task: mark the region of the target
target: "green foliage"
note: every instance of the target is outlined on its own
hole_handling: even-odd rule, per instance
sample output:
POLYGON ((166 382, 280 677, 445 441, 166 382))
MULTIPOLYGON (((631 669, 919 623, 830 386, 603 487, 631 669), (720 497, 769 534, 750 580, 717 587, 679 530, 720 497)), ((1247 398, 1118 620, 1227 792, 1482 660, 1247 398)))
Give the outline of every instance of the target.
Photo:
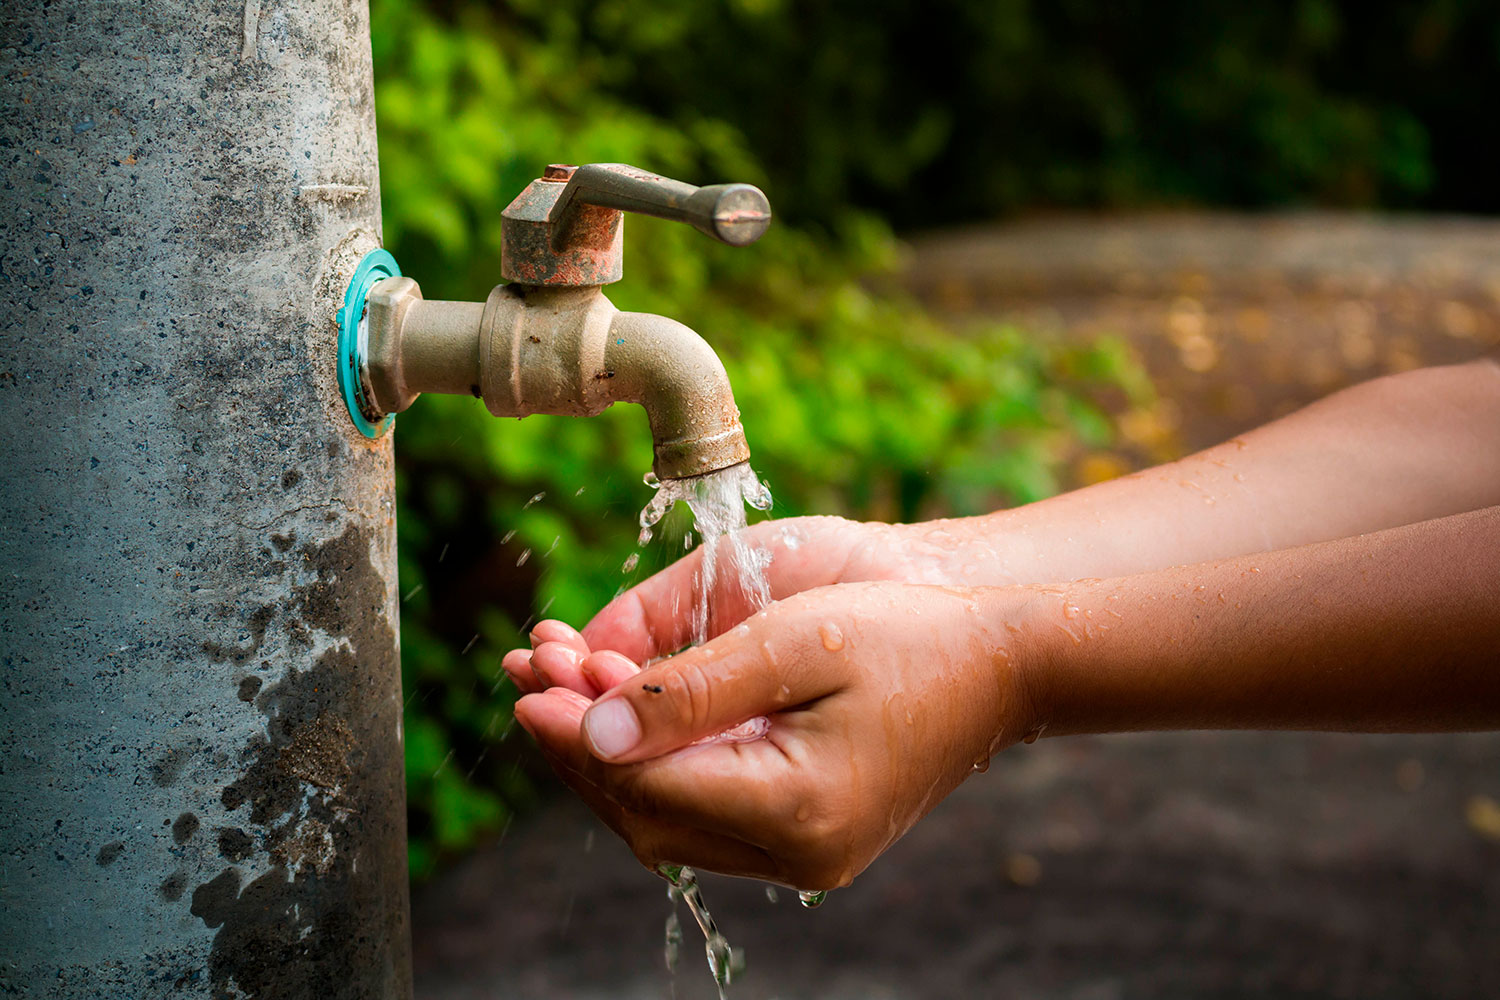
POLYGON ((1500 198, 1485 166, 1500 156, 1500 138, 1474 125, 1486 119, 1481 96, 1500 90, 1500 8, 1489 0, 1293 0, 1259 4, 1236 0, 1056 0, 819 0, 710 0, 668 5, 642 0, 511 0, 511 17, 543 38, 568 37, 595 85, 683 125, 709 116, 739 128, 768 170, 778 208, 797 219, 834 220, 852 203, 878 209, 903 225, 964 220, 1040 205, 1238 204, 1420 205, 1433 208, 1496 211, 1500 198))
MULTIPOLYGON (((846 211, 821 235, 780 226, 751 249, 724 248, 683 227, 631 216, 627 225, 626 280, 609 290, 620 307, 673 315, 699 330, 721 353, 733 382, 757 468, 777 494, 776 517, 819 511, 898 519, 981 511, 1055 491, 1057 464, 1079 444, 1107 445, 1112 430, 1091 392, 1149 392, 1119 344, 1066 347, 996 324, 954 332, 896 295, 873 293, 862 281, 896 263, 898 247, 883 222, 846 211)), ((641 410, 619 406, 594 419, 495 420, 473 398, 425 397, 397 423, 406 730, 413 872, 497 829, 533 795, 535 770, 511 724, 511 697, 498 663, 538 614, 581 623, 623 586, 682 552, 660 541, 628 580, 620 568, 635 546, 635 518, 650 494, 640 480, 651 461, 650 436, 641 410)), ((387 243, 429 297, 482 298, 499 276, 500 210, 548 162, 625 161, 690 180, 766 180, 741 131, 718 119, 655 115, 604 94, 608 65, 587 56, 564 18, 539 35, 470 7, 443 21, 408 0, 377 0, 372 11, 387 243)), ((671 37, 678 14, 624 19, 620 25, 643 47, 671 37)))

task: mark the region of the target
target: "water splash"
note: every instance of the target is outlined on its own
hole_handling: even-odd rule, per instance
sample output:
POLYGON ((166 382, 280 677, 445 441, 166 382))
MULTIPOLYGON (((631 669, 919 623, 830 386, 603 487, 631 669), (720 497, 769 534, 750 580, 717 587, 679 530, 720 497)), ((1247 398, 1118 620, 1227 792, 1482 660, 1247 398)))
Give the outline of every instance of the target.
MULTIPOLYGON (((745 507, 769 511, 773 501, 768 485, 758 479, 748 463, 739 464, 701 476, 679 479, 659 480, 654 473, 647 473, 643 481, 656 491, 639 516, 641 546, 650 543, 654 528, 678 502, 684 502, 692 513, 703 553, 697 578, 692 624, 692 643, 701 644, 710 638, 712 597, 719 582, 720 540, 728 539, 730 563, 723 569, 737 573, 737 583, 755 612, 770 602, 769 583, 765 574, 770 562, 770 551, 752 546, 740 532, 747 524, 745 507)), ((690 535, 684 539, 685 546, 690 543, 690 535)))
POLYGON ((681 940, 681 928, 676 915, 676 904, 680 901, 685 903, 704 936, 707 961, 721 1000, 727 1000, 727 987, 744 968, 743 953, 733 950, 718 928, 705 904, 695 871, 689 867, 663 863, 658 866, 658 871, 669 883, 668 899, 673 903, 673 911, 667 922, 665 956, 669 969, 674 969, 681 940))
MULTIPOLYGON (((753 547, 741 532, 747 525, 745 507, 768 511, 773 501, 768 486, 756 477, 748 462, 702 476, 662 481, 649 472, 643 480, 656 492, 641 513, 639 543, 643 547, 652 540, 653 529, 679 501, 686 503, 694 518, 702 553, 696 578, 692 622, 692 643, 699 646, 710 639, 712 599, 722 570, 735 575, 734 580, 754 612, 770 603, 770 590, 766 572, 770 562, 770 551, 753 547), (727 559, 721 567, 720 541, 727 542, 727 559)), ((743 970, 743 954, 732 949, 705 907, 695 873, 690 867, 663 864, 657 869, 670 884, 669 897, 675 906, 666 926, 665 956, 669 967, 674 969, 681 942, 681 927, 676 916, 676 901, 685 902, 704 936, 706 958, 722 1000, 734 975, 743 970)), ((738 742, 763 738, 771 723, 760 716, 699 742, 738 742)), ((693 537, 691 532, 684 534, 684 549, 691 548, 693 537)), ((626 563, 627 572, 635 567, 637 559, 633 554, 626 563)))

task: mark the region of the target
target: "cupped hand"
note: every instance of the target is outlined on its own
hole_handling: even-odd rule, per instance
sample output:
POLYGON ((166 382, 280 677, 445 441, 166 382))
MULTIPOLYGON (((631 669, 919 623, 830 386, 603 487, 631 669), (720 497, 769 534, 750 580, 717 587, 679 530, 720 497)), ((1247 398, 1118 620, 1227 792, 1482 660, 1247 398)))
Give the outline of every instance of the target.
MULTIPOLYGON (((759 523, 738 533, 734 542, 767 561, 765 572, 771 602, 821 586, 860 581, 958 582, 953 556, 973 532, 958 522, 933 522, 922 525, 893 525, 827 516, 814 516, 759 523)), ((640 663, 679 651, 694 638, 694 616, 704 553, 701 547, 610 602, 585 628, 582 634, 593 649, 613 649, 640 663)), ((720 635, 760 609, 758 600, 741 584, 741 574, 733 564, 736 548, 727 537, 717 543, 718 566, 709 600, 708 637, 720 635)))
POLYGON ((651 869, 665 861, 769 880, 811 891, 845 885, 997 749, 1024 736, 1032 722, 1022 677, 1024 623, 1031 613, 1031 596, 1021 589, 971 590, 882 582, 822 587, 779 601, 705 644, 641 670, 619 653, 590 653, 583 638, 550 630, 532 656, 537 675, 564 681, 523 696, 515 713, 567 780, 651 869), (758 716, 769 720, 760 737, 739 742, 708 739, 758 716), (575 675, 570 656, 545 651, 554 646, 579 654, 575 675))

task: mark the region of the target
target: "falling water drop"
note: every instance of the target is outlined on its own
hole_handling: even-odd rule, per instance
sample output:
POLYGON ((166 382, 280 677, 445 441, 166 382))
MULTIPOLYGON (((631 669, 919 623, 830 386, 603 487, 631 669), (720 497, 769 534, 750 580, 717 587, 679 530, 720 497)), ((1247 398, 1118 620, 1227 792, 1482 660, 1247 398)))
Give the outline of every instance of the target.
MULTIPOLYGON (((675 918, 675 905, 678 899, 685 902, 704 936, 707 961, 722 1000, 726 998, 726 989, 736 974, 744 970, 743 956, 732 949, 718 928, 704 902, 695 871, 690 867, 661 863, 656 870, 670 883, 669 898, 674 905, 673 914, 675 918)), ((668 935, 667 954, 671 961, 676 962, 671 937, 675 924, 669 919, 667 926, 668 935)), ((680 926, 676 926, 680 943, 680 926)))
POLYGON ((640 556, 638 552, 633 552, 627 557, 622 566, 621 573, 628 574, 634 571, 638 565, 640 556))
POLYGON ((667 917, 665 928, 664 959, 668 971, 675 973, 682 941, 682 930, 675 903, 681 898, 681 894, 674 888, 670 888, 667 893, 674 907, 667 917))
POLYGON ((809 909, 813 909, 822 905, 826 898, 827 894, 827 890, 803 890, 798 893, 799 900, 802 906, 809 909))

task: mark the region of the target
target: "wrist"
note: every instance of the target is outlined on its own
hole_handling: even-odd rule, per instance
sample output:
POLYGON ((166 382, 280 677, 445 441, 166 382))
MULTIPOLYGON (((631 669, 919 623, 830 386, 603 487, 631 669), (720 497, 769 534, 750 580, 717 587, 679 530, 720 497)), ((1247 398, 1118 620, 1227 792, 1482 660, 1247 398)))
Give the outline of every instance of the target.
POLYGON ((975 592, 980 596, 989 666, 1002 693, 999 715, 995 725, 992 752, 1017 742, 1030 742, 1053 725, 1055 717, 1054 668, 1062 652, 1059 638, 1065 638, 1064 622, 1068 603, 1059 588, 1032 585, 983 588, 975 592))

